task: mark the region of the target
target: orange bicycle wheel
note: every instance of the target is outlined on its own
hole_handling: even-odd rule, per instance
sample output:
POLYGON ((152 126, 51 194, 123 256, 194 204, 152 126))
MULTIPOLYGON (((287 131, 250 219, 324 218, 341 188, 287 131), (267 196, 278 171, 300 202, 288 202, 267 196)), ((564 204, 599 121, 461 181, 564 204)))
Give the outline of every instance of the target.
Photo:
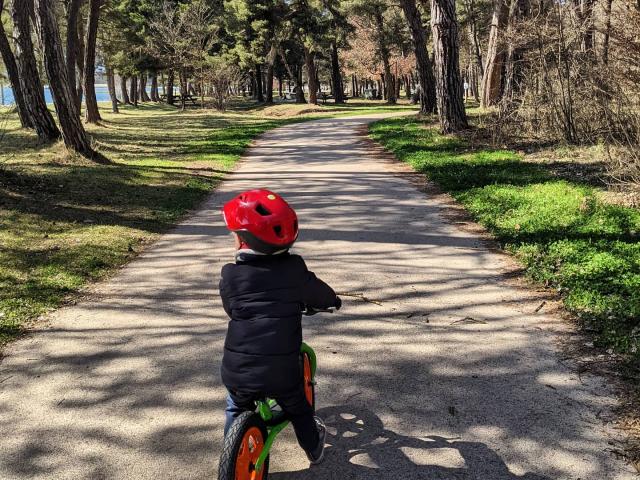
POLYGON ((256 463, 264 448, 267 432, 266 426, 260 416, 253 412, 245 412, 236 419, 225 438, 222 455, 220 462, 218 479, 223 480, 266 480, 268 473, 268 458, 259 472, 255 468, 256 463))
POLYGON ((260 430, 256 427, 251 427, 243 435, 236 459, 236 469, 235 480, 262 480, 262 472, 257 473, 254 467, 261 452, 264 445, 264 439, 260 430))
POLYGON ((302 353, 303 365, 303 383, 305 396, 310 405, 315 409, 315 387, 314 380, 312 376, 312 372, 311 361, 307 353, 302 353))

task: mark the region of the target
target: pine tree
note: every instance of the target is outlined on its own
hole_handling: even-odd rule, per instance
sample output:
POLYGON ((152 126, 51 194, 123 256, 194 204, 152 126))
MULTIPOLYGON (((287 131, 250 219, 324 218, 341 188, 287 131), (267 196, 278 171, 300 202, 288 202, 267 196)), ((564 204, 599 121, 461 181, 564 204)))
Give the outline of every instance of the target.
POLYGON ((57 140, 60 136, 60 132, 52 116, 47 107, 44 96, 44 91, 39 77, 31 35, 30 18, 34 11, 32 0, 13 0, 11 10, 14 29, 13 34, 15 41, 15 57, 21 89, 24 97, 24 101, 31 123, 40 139, 46 141, 57 140))

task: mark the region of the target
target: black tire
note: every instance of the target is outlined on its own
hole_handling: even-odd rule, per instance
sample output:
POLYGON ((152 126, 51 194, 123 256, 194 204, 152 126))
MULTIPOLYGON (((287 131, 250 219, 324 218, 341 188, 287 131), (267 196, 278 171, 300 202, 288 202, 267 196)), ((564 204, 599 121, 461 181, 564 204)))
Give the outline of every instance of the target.
MULTIPOLYGON (((264 443, 267 437, 267 426, 258 413, 248 411, 241 414, 236 418, 224 439, 223 448, 219 464, 218 477, 219 480, 236 480, 236 462, 241 445, 246 432, 253 427, 258 428, 262 434, 264 443)), ((267 457, 263 467, 263 471, 262 480, 267 480, 268 476, 269 462, 269 457, 267 457)))

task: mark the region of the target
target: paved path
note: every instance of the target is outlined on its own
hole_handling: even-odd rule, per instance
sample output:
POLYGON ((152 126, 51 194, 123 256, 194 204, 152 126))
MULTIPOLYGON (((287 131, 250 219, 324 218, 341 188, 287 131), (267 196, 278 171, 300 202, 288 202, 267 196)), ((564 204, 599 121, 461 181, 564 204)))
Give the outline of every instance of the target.
POLYGON ((341 292, 351 292, 339 314, 308 319, 305 336, 320 354, 318 400, 331 432, 325 464, 310 470, 290 431, 281 437, 273 454, 271 479, 351 479, 604 480, 637 478, 629 467, 609 454, 609 432, 600 419, 615 402, 595 380, 581 379, 560 363, 553 331, 563 327, 555 316, 533 313, 540 301, 509 281, 509 261, 449 219, 446 208, 435 198, 420 192, 403 175, 389 173, 393 166, 372 155, 366 140, 356 134, 371 117, 308 122, 275 130, 262 137, 238 169, 201 210, 101 287, 95 299, 59 311, 44 331, 13 345, 0 366, 0 479, 214 479, 222 433, 224 391, 217 376, 226 323, 216 290, 220 267, 232 257, 232 244, 218 213, 220 205, 238 191, 252 187, 269 187, 281 193, 298 209, 302 231, 298 251, 305 255, 309 266, 341 292))

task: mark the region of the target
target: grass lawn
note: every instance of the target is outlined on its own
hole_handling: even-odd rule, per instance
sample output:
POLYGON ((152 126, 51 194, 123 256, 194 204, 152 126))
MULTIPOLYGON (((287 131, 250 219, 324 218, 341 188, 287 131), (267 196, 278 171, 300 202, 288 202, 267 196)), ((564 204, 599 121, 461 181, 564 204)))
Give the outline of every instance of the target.
POLYGON ((601 201, 599 187, 562 174, 547 165, 527 161, 522 154, 507 150, 473 149, 463 140, 450 136, 443 136, 415 118, 404 117, 376 122, 369 127, 371 136, 416 170, 424 173, 455 198, 511 252, 521 261, 530 277, 561 292, 566 307, 580 318, 585 326, 597 334, 598 342, 603 346, 640 357, 640 213, 637 209, 613 205, 601 201))
POLYGON ((138 108, 125 107, 118 116, 102 111, 104 118, 102 126, 88 126, 97 147, 112 163, 108 165, 99 165, 68 154, 61 144, 41 145, 32 132, 20 129, 16 116, 0 109, 0 345, 20 334, 26 323, 59 306, 89 282, 99 279, 131 259, 143 246, 174 225, 189 210, 202 201, 234 164, 254 137, 270 128, 312 117, 383 111, 390 109, 381 103, 351 102, 348 107, 338 108, 329 105, 308 111, 308 106, 286 106, 270 107, 291 110, 275 117, 263 115, 262 109, 244 103, 224 114, 198 109, 179 112, 175 108, 158 105, 142 105, 138 108))

